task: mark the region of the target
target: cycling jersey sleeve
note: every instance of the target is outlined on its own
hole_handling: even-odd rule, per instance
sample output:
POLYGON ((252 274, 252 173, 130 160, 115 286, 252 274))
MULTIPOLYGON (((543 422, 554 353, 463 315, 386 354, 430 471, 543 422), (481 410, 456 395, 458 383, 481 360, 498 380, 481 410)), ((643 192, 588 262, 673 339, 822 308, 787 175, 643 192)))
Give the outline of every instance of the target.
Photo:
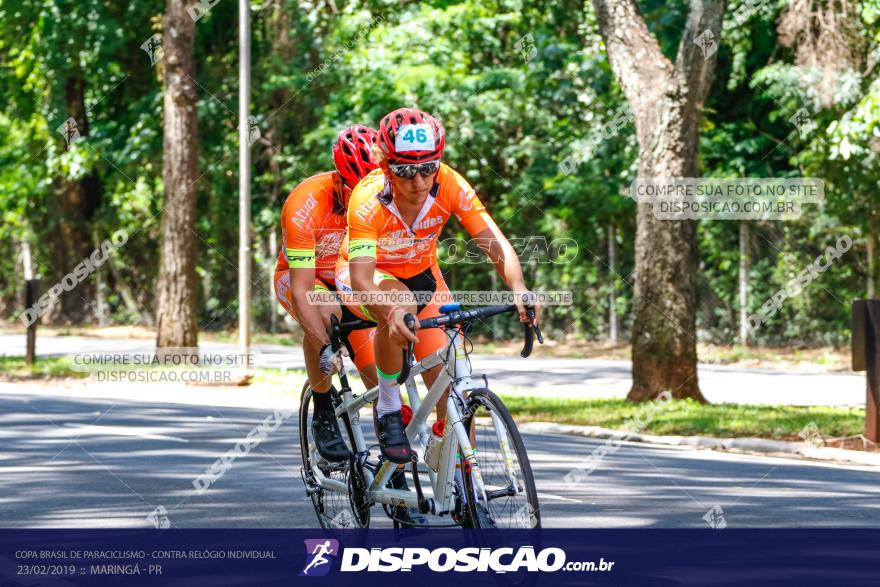
POLYGON ((348 259, 367 256, 375 259, 379 234, 373 219, 378 211, 376 207, 379 203, 368 200, 364 201, 355 198, 353 193, 347 214, 348 228, 348 259))
POLYGON ((315 269, 316 251, 316 245, 313 230, 313 220, 310 214, 303 214, 300 210, 297 194, 293 193, 291 197, 290 204, 283 207, 282 213, 284 217, 283 232, 282 236, 285 255, 290 269, 309 268, 315 269))

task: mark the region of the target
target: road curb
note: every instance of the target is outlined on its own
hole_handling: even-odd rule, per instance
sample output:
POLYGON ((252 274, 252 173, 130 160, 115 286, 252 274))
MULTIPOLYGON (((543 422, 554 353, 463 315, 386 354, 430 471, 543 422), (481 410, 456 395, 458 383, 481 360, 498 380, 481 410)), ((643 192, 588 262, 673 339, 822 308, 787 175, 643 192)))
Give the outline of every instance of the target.
POLYGON ((816 447, 806 442, 794 442, 745 437, 746 438, 722 438, 695 436, 671 436, 644 434, 622 430, 617 430, 594 426, 567 425, 544 422, 530 422, 517 425, 521 431, 529 432, 567 434, 599 439, 608 439, 664 445, 679 446, 743 454, 750 454, 848 463, 873 466, 880 466, 880 454, 827 447, 816 447))

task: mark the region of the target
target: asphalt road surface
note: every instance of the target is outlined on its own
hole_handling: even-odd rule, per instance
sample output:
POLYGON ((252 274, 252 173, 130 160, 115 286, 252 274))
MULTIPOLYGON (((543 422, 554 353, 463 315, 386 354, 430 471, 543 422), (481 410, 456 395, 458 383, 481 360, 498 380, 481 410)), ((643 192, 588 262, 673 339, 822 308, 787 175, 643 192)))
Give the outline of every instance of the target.
MULTIPOLYGON (((296 418, 291 418, 249 454, 235 460, 230 470, 202 495, 196 493, 191 482, 270 414, 268 410, 142 401, 103 399, 27 393, 21 390, 0 395, 0 527, 150 527, 149 515, 157 511, 176 527, 314 527, 318 524, 301 480, 296 418)), ((602 442, 573 436, 525 434, 525 441, 536 476, 545 527, 706 527, 711 520, 717 527, 875 527, 880 525, 880 473, 870 468, 738 455, 628 443, 606 456, 599 468, 582 483, 570 485, 563 478, 602 442)), ((373 514, 376 527, 390 526, 378 507, 373 514)))

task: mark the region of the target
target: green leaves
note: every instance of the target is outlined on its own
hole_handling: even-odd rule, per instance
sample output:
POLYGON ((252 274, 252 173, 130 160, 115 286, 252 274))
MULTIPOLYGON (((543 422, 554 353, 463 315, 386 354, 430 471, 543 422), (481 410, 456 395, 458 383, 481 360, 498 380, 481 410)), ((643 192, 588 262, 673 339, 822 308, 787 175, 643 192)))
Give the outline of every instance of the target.
MULTIPOLYGON (((278 229, 281 204, 286 193, 305 177, 332 168, 331 145, 338 131, 349 123, 377 124, 380 117, 400 105, 414 105, 440 116, 449 133, 445 160, 469 179, 510 238, 574 238, 580 251, 571 263, 528 266, 526 272, 535 287, 572 289, 577 309, 550 309, 548 330, 604 337, 610 285, 615 279, 622 321, 633 294, 628 282, 607 270, 607 227, 617 226, 618 274, 631 275, 635 204, 626 194, 637 165, 636 137, 608 64, 590 3, 562 0, 540 3, 512 0, 399 3, 383 0, 327 3, 253 2, 253 111, 263 138, 252 147, 254 170, 253 223, 260 267, 255 268, 255 309, 264 322, 270 309, 265 276, 274 264, 275 251, 267 251, 268 234, 278 229)), ((153 67, 140 45, 160 29, 163 1, 23 0, 0 7, 0 240, 10 248, 27 234, 36 241, 50 237, 60 218, 55 199, 60 183, 96 173, 101 186, 101 205, 91 220, 93 232, 138 231, 120 264, 122 277, 144 307, 153 306, 157 216, 163 205, 160 64, 153 67), (74 77, 82 78, 89 134, 68 150, 56 129, 67 119, 67 83, 74 77)), ((800 222, 755 224, 753 232, 750 305, 757 306, 791 277, 791 264, 807 264, 815 246, 843 233, 852 234, 856 243, 840 270, 826 272, 812 289, 763 330, 764 341, 837 340, 846 328, 845 308, 824 290, 845 301, 863 293, 863 234, 876 223, 880 147, 878 67, 844 74, 831 106, 822 106, 813 88, 822 73, 799 67, 792 50, 778 43, 775 26, 786 1, 764 3, 742 23, 738 14, 748 2, 731 0, 719 46, 719 67, 701 131, 701 173, 718 177, 822 176, 826 183, 826 206, 809 208, 800 222), (803 107, 817 128, 802 134, 790 120, 803 107)), ((220 2, 195 26, 200 150, 198 221, 202 322, 221 327, 235 322, 236 273, 237 205, 237 19, 235 3, 220 2)), ((736 329, 738 246, 736 222, 704 222, 699 224, 701 256, 701 333, 727 343, 736 329)), ((687 2, 640 2, 640 6, 666 54, 676 53, 687 2)), ((456 288, 492 288, 489 264, 446 265, 445 269, 456 288)), ((0 258, 0 296, 10 304, 20 289, 13 248, 0 258)), ((880 1, 864 0, 859 5, 866 41, 880 42, 880 1)), ((444 237, 462 234, 453 220, 444 237)))

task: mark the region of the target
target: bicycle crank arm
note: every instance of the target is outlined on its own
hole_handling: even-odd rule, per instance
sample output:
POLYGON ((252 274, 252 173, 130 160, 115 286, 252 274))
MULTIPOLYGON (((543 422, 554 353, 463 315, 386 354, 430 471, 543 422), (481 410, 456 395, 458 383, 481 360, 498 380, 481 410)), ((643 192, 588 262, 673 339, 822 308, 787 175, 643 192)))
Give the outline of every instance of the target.
POLYGON ((417 460, 414 458, 411 463, 413 479, 417 496, 418 508, 421 514, 434 513, 435 505, 433 498, 429 499, 425 498, 421 487, 421 483, 419 479, 417 468, 417 460))

